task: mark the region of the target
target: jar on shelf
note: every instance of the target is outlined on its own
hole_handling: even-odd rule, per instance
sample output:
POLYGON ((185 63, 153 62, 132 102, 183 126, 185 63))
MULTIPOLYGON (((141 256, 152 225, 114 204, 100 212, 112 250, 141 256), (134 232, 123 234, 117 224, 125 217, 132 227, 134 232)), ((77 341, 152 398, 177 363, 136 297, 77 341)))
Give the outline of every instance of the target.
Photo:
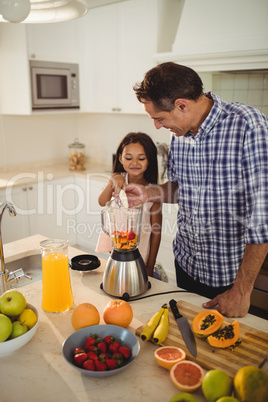
POLYGON ((74 171, 78 171, 85 170, 84 163, 85 165, 85 145, 79 142, 78 138, 76 138, 72 144, 69 144, 69 161, 70 167, 69 165, 70 170, 74 171))

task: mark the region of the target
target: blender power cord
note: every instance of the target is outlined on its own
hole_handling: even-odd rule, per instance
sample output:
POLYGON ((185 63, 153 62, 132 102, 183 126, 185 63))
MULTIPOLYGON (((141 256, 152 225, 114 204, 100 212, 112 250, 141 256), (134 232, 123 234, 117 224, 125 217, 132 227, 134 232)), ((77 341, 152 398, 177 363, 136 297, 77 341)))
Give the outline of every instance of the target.
POLYGON ((173 293, 192 293, 186 290, 175 290, 173 291, 169 291, 165 292, 157 293, 152 294, 140 297, 134 299, 130 298, 129 301, 130 302, 134 301, 139 300, 150 297, 162 295, 173 293))

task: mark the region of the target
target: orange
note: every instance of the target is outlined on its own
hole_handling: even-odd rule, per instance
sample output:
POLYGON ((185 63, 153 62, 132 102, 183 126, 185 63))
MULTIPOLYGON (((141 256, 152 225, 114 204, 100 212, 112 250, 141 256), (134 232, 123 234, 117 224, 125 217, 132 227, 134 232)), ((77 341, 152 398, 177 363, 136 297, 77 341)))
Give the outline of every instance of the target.
POLYGON ((106 324, 108 324, 120 326, 125 328, 128 327, 131 322, 133 318, 133 312, 132 308, 126 301, 122 300, 113 300, 108 303, 104 309, 103 314, 103 318, 106 324))
POLYGON ((186 357, 186 353, 181 349, 177 347, 169 346, 166 346, 155 349, 154 356, 158 364, 163 367, 169 370, 178 362, 183 361, 186 357))
POLYGON ((78 305, 73 312, 71 318, 71 322, 74 329, 77 330, 81 329, 81 328, 93 325, 98 325, 100 321, 100 315, 96 307, 93 305, 89 303, 83 303, 79 305, 78 305))
POLYGON ((171 368, 170 372, 170 376, 172 381, 179 389, 187 392, 191 392, 195 390, 201 386, 204 375, 204 371, 199 365, 194 362, 188 360, 184 360, 177 363, 171 368))

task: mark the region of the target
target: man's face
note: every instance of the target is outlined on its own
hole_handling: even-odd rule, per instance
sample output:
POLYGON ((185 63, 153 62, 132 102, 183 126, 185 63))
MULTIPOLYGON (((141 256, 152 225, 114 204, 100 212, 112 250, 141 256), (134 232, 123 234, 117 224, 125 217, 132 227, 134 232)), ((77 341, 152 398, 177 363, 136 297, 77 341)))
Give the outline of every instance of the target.
POLYGON ((154 105, 151 101, 147 101, 143 104, 145 110, 151 119, 153 119, 156 129, 159 129, 163 127, 169 130, 175 134, 175 136, 182 136, 186 134, 190 130, 188 113, 187 115, 184 105, 176 101, 175 106, 173 110, 169 112, 165 111, 157 111, 154 105))

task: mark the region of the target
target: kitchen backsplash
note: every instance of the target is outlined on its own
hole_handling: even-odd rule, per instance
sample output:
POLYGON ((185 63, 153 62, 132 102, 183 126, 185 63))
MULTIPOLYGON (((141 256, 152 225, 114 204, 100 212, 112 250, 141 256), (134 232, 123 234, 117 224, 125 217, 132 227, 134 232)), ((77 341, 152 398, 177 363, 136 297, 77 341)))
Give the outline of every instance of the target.
POLYGON ((212 77, 212 91, 228 102, 241 102, 255 107, 261 111, 268 117, 268 72, 246 73, 235 72, 231 73, 214 73, 212 77))

